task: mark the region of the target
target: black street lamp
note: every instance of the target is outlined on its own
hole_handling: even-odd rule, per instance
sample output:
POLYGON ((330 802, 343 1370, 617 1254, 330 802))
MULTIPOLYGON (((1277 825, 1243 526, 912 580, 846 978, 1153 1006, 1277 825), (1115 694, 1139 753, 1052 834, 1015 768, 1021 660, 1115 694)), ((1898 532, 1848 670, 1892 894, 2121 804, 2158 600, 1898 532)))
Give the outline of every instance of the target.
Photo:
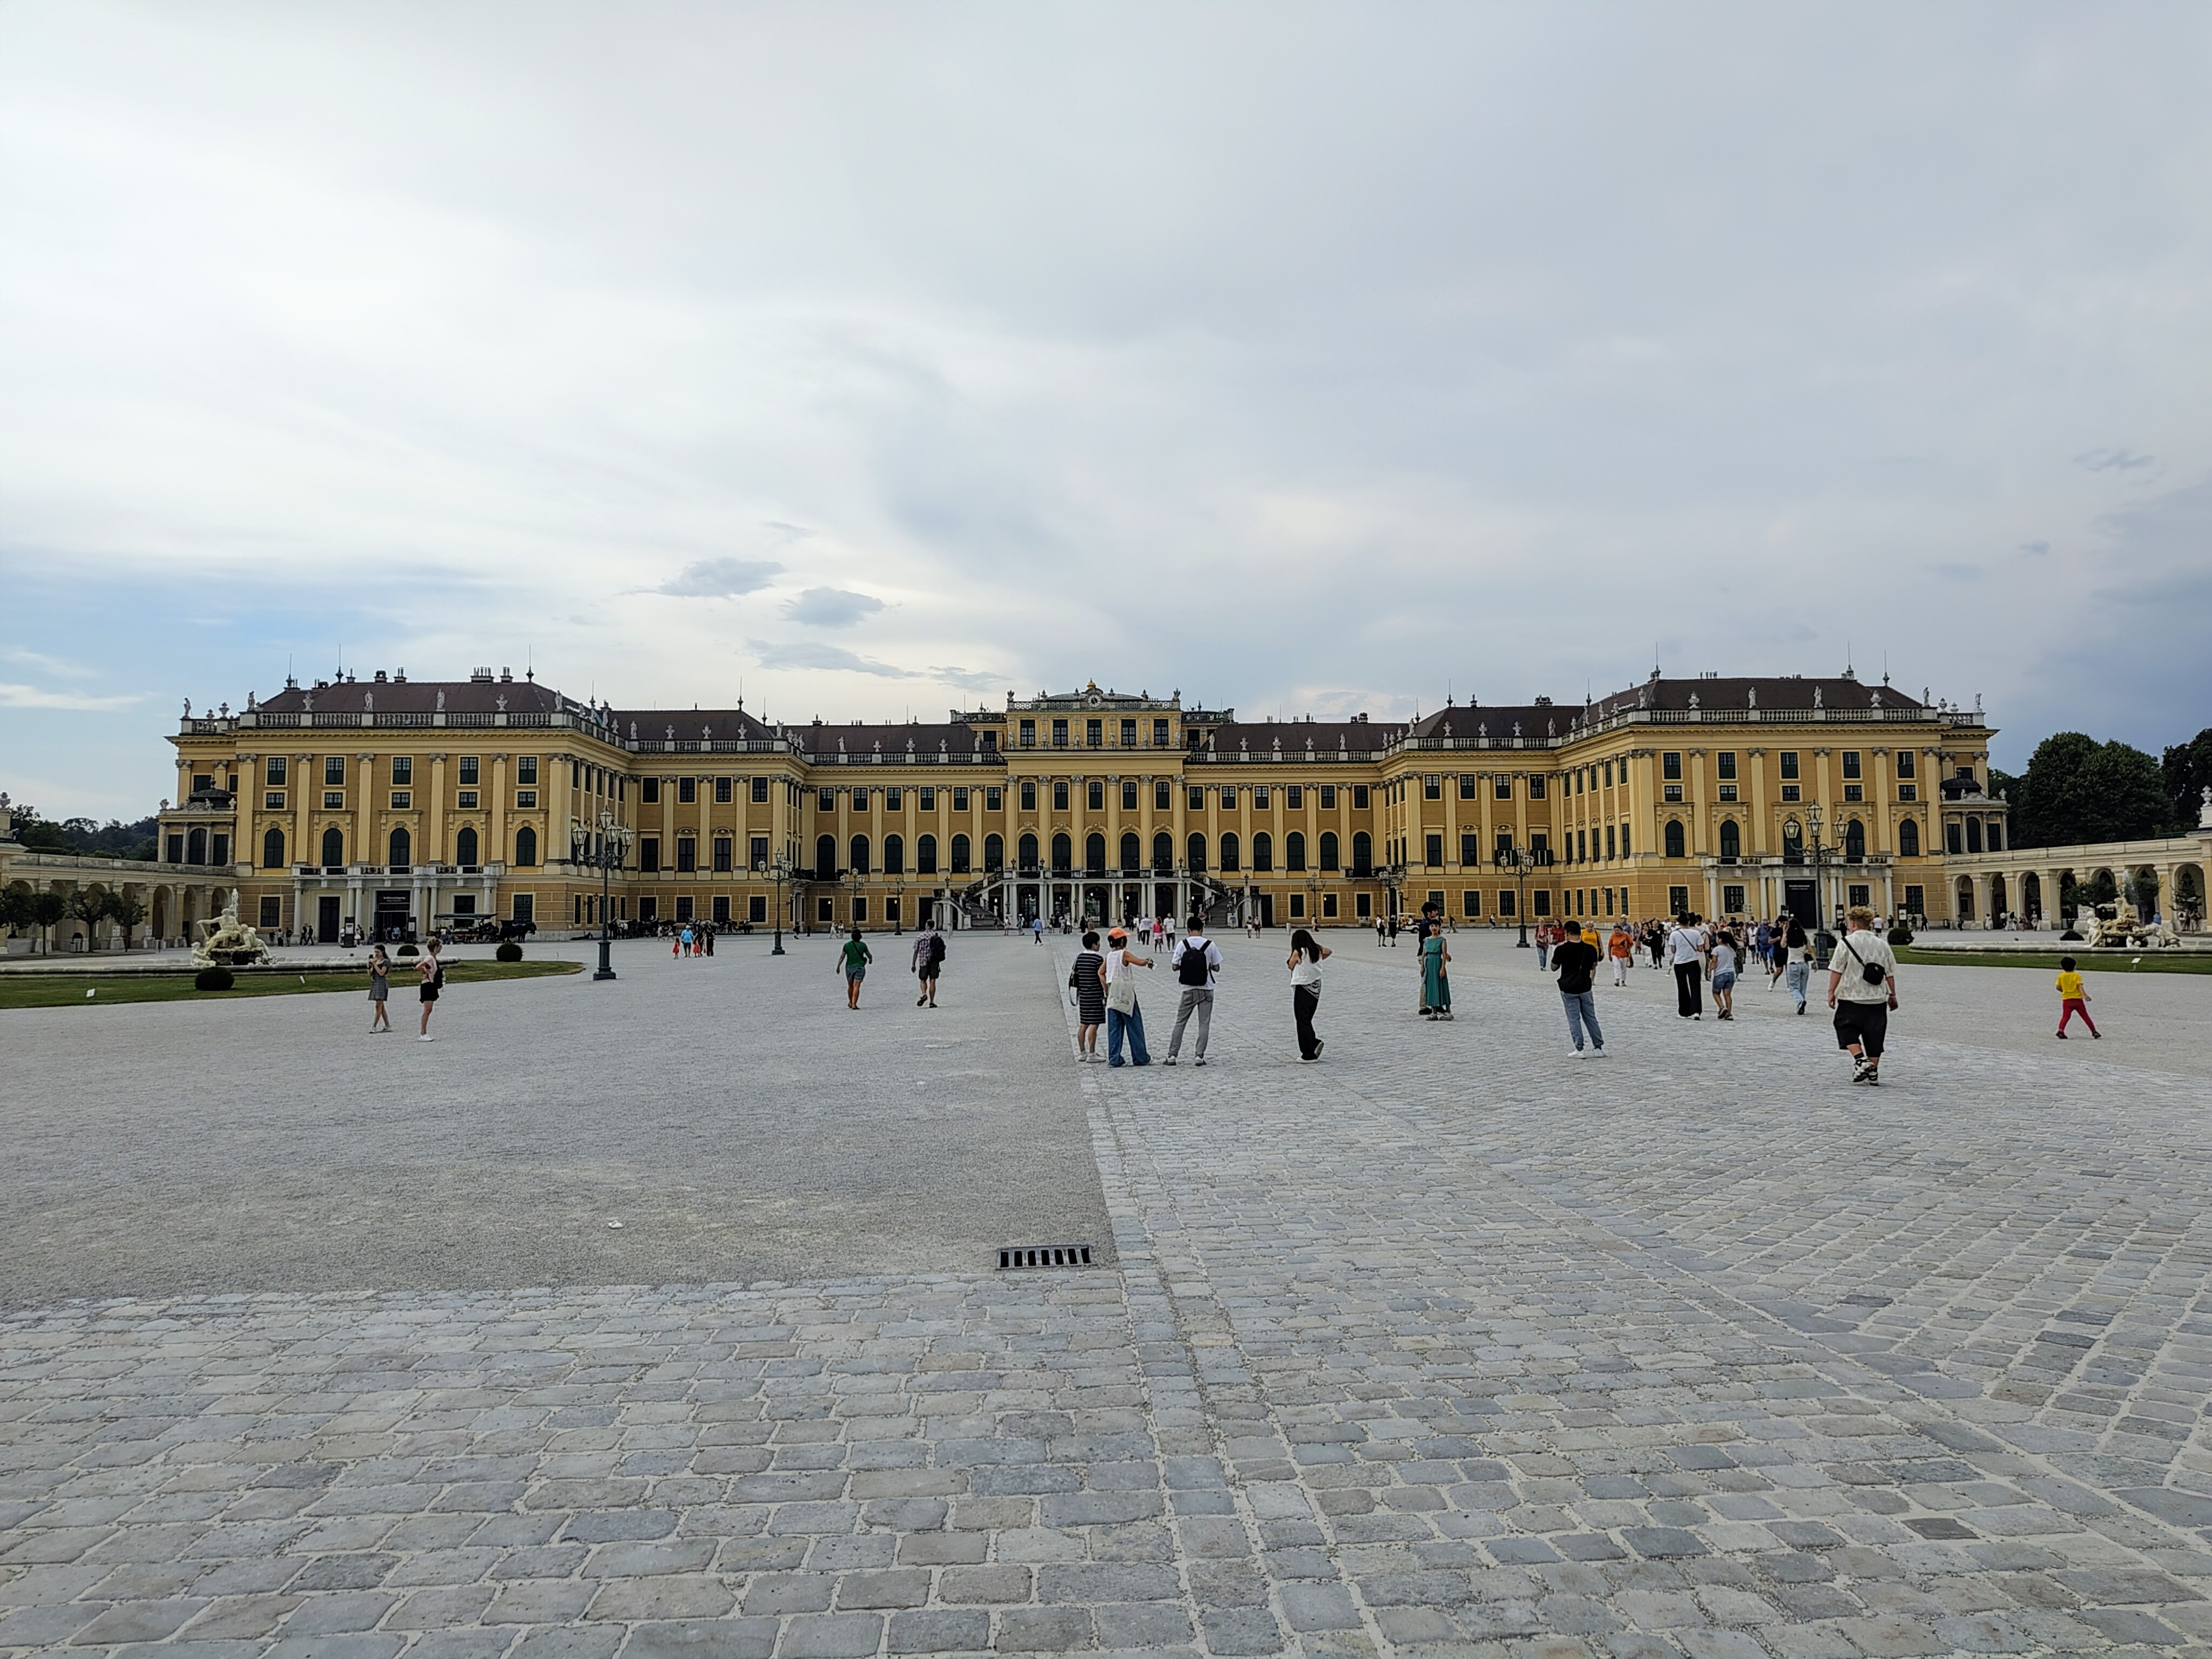
POLYGON ((781 940, 783 910, 782 892, 785 885, 794 878, 787 849, 778 854, 767 872, 775 887, 774 917, 775 937, 771 956, 787 955, 781 940))
POLYGON ((596 838, 583 835, 580 826, 572 826, 572 853, 583 854, 577 861, 598 864, 602 872, 601 933, 599 947, 599 965, 592 979, 609 981, 617 977, 611 964, 611 879, 612 868, 623 866, 633 836, 629 827, 620 823, 611 811, 603 809, 599 816, 596 838))
POLYGON ((1516 915, 1518 921, 1516 948, 1528 948, 1526 894, 1526 878, 1529 871, 1549 866, 1553 860, 1548 848, 1538 849, 1521 845, 1498 847, 1493 856, 1493 863, 1500 869, 1511 871, 1516 885, 1516 915))
POLYGON ((903 905, 902 902, 905 885, 902 876, 895 880, 895 890, 893 902, 893 916, 895 937, 902 934, 903 905))
POLYGON ((1816 925, 1814 947, 1821 960, 1826 961, 1835 951, 1835 938, 1830 931, 1824 868, 1824 848, 1821 837, 1823 811, 1821 804, 1816 800, 1807 806, 1806 815, 1811 836, 1815 898, 1816 925))

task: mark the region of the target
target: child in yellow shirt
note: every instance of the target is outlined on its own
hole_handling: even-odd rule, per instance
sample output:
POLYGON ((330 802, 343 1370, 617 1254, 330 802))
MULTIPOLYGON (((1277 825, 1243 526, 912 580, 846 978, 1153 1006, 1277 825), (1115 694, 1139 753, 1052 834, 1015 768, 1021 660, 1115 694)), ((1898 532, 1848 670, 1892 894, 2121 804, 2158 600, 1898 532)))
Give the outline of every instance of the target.
POLYGON ((2062 1017, 2057 1035, 2060 1040, 2067 1039, 2067 1026, 2078 1012, 2094 1039, 2101 1037, 2089 1015, 2087 1008, 2089 999, 2082 976, 2078 971, 2075 957, 2063 957, 2055 985, 2062 998, 2062 1017))

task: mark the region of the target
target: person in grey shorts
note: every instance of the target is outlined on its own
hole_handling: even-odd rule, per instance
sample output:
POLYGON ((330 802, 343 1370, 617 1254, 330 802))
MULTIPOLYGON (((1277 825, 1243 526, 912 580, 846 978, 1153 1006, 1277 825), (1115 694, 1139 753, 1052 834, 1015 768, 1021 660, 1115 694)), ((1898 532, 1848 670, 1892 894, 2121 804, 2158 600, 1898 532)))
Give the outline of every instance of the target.
POLYGON ((1194 1064, 1205 1066, 1216 980, 1223 962, 1218 947, 1204 935, 1204 916, 1194 915, 1184 936, 1176 946, 1170 965, 1182 990, 1164 1064, 1176 1066, 1185 1029, 1195 1012, 1197 1022, 1194 1064))

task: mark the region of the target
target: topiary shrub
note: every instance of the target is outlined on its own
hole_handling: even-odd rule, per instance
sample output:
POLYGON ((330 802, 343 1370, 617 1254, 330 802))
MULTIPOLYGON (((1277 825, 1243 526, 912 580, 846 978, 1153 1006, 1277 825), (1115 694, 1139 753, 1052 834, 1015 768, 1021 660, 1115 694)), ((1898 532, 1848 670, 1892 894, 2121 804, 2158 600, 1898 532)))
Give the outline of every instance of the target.
POLYGON ((234 975, 228 968, 220 965, 211 965, 198 971, 195 978, 195 988, 203 992, 230 990, 235 982, 234 975))
POLYGON ((402 944, 398 949, 396 955, 402 957, 414 957, 419 956, 419 948, 414 944, 410 942, 402 944))
POLYGON ((1913 933, 1909 927, 1899 925, 1892 927, 1887 935, 1887 941, 1893 947, 1905 947, 1912 942, 1913 933))
POLYGON ((506 963, 520 962, 523 958, 523 949, 520 943, 509 939, 499 945, 495 953, 496 961, 506 963))

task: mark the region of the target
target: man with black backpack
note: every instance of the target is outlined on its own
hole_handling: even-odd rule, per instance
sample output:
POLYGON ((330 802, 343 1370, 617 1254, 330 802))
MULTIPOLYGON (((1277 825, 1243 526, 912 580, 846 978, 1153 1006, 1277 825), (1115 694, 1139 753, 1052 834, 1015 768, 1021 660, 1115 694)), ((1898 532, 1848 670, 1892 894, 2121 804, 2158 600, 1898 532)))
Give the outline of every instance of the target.
POLYGON ((1198 1021, 1194 1065, 1205 1066, 1216 978, 1223 963, 1218 947, 1205 936, 1203 915, 1193 915, 1188 930, 1177 945, 1170 963, 1182 988, 1177 1014, 1164 1064, 1175 1066, 1185 1029, 1194 1012, 1198 1021))

